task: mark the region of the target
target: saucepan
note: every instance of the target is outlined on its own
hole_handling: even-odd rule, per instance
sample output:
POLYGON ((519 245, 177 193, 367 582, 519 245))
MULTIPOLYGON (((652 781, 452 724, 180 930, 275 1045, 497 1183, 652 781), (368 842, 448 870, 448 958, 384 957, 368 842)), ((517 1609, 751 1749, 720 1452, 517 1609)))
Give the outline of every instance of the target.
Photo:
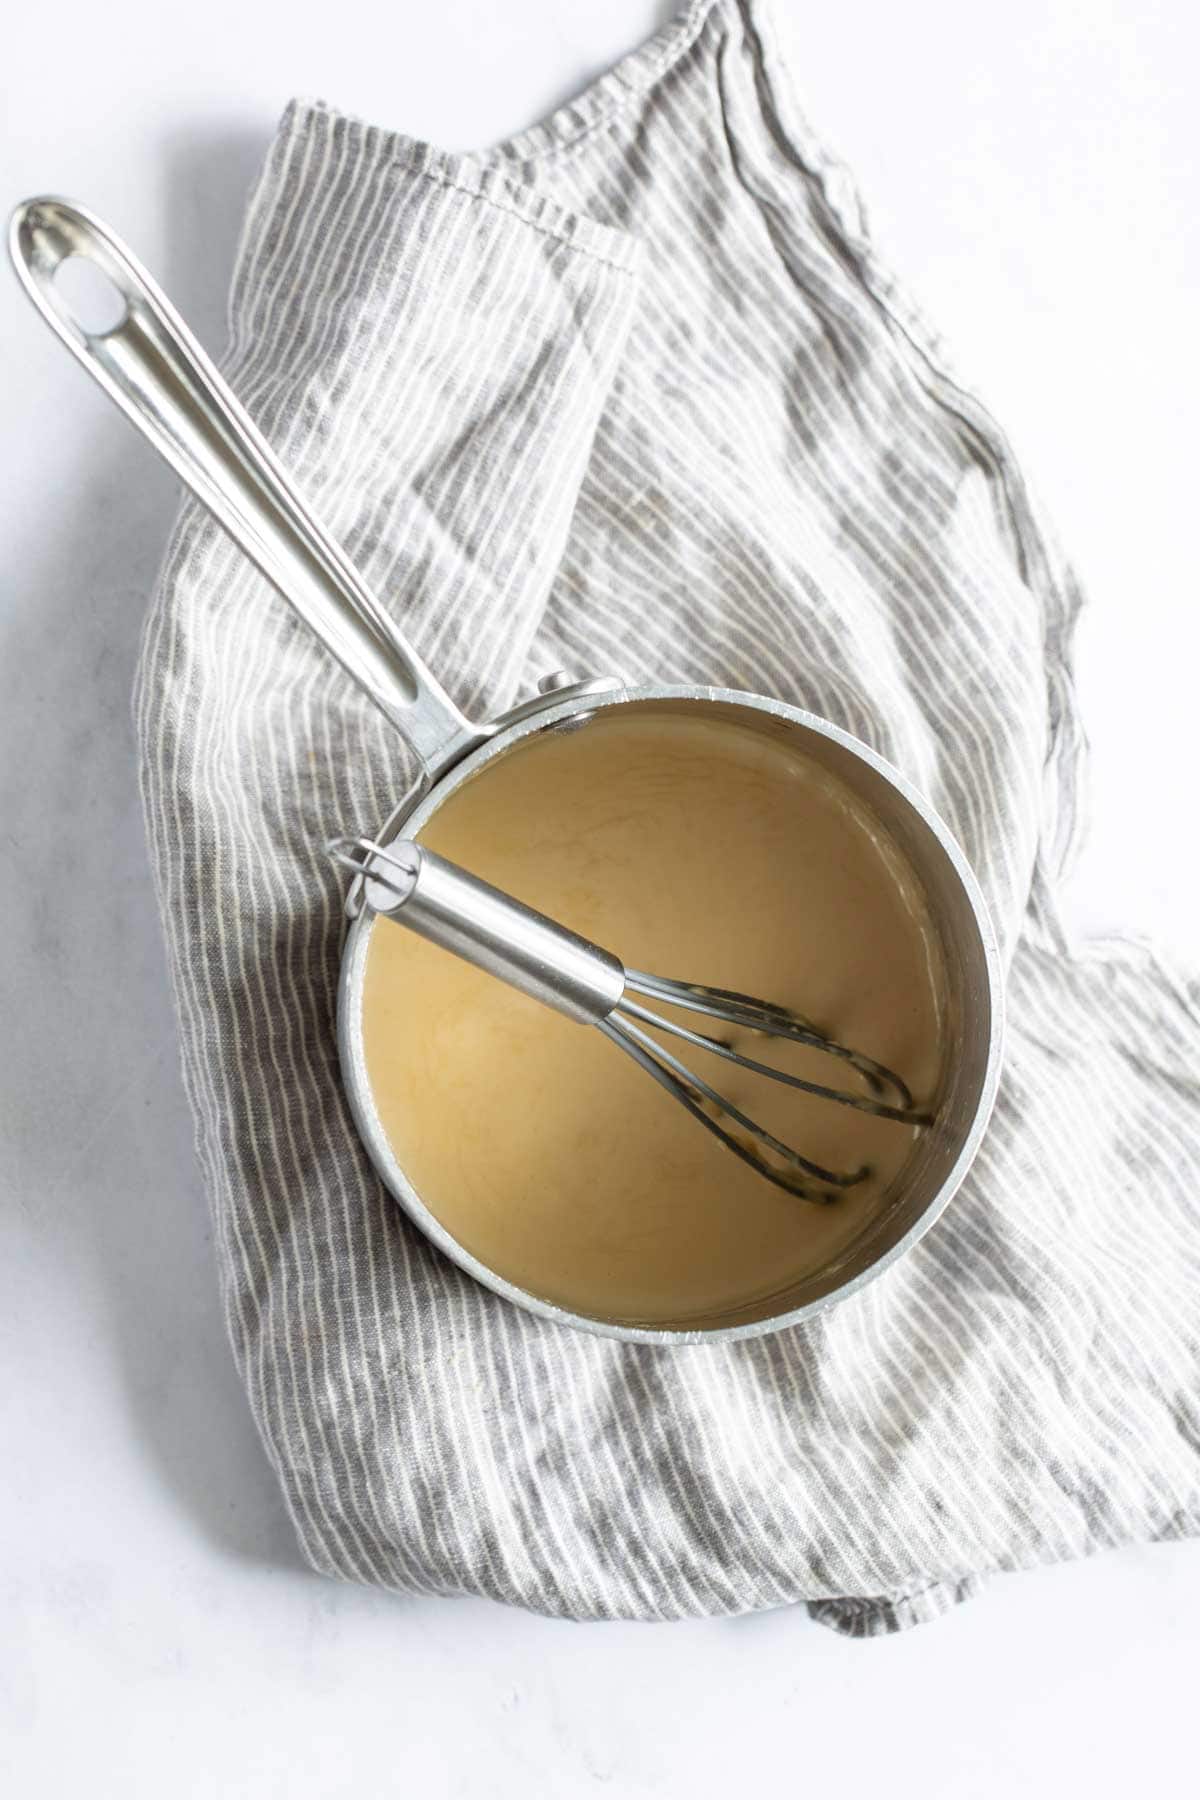
POLYGON ((745 1338, 797 1323, 862 1288, 912 1248, 948 1205, 978 1149, 994 1101, 1001 1060, 1001 970, 995 937, 979 887, 950 830, 905 776, 844 730, 784 701, 715 686, 627 685, 615 676, 577 671, 544 679, 535 695, 483 725, 465 717, 301 498, 273 451, 162 292, 114 234, 88 210, 58 198, 37 198, 17 208, 9 243, 20 279, 46 321, 409 743, 423 772, 376 834, 383 844, 401 834, 414 839, 463 783, 483 781, 506 756, 615 709, 704 715, 791 745, 848 786, 891 836, 922 886, 940 938, 946 973, 946 1073, 935 1122, 923 1135, 881 1222, 834 1267, 817 1271, 788 1292, 710 1328, 658 1329, 573 1314, 517 1287, 471 1255, 432 1214, 408 1178, 383 1129, 367 1076, 363 1039, 364 974, 376 915, 351 896, 339 991, 338 1031, 342 1073, 358 1130, 382 1181, 411 1218, 444 1253, 486 1286, 542 1317, 614 1338, 665 1344, 745 1338), (101 289, 101 314, 96 316, 62 277, 91 277, 101 289))

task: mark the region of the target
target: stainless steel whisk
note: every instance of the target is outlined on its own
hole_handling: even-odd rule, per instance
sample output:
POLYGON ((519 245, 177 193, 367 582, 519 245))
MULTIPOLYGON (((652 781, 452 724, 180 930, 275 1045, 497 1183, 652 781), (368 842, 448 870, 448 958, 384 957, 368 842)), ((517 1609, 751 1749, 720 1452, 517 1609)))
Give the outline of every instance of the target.
POLYGON ((367 838, 334 838, 327 847, 332 858, 362 879, 363 904, 580 1023, 594 1025, 650 1075, 730 1151, 767 1180, 806 1200, 826 1204, 870 1174, 869 1164, 850 1172, 829 1169, 779 1140, 650 1035, 644 1026, 712 1053, 748 1071, 819 1098, 912 1126, 930 1123, 930 1114, 917 1108, 907 1086, 895 1071, 830 1038, 794 1011, 738 992, 669 979, 626 968, 617 957, 409 839, 400 839, 383 848, 367 838), (854 1092, 813 1082, 751 1058, 720 1038, 696 1031, 641 1004, 633 995, 825 1053, 850 1065, 868 1091, 854 1092), (759 1145, 780 1160, 771 1163, 759 1145))

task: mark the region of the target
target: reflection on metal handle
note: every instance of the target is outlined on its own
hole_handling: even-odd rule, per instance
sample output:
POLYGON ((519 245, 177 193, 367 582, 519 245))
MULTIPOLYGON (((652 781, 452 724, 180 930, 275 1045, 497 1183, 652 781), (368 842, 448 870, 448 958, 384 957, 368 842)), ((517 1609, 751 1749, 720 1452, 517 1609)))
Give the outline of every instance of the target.
POLYGON ((115 235, 92 214, 59 198, 37 198, 17 207, 10 229, 10 253, 25 289, 50 326, 389 719, 399 728, 432 773, 487 734, 472 727, 402 637, 342 551, 311 515, 276 456, 165 296, 115 235), (67 259, 83 259, 115 288, 116 322, 94 331, 78 320, 54 277, 67 259))
POLYGON ((578 1022, 592 1025, 607 1019, 623 996, 626 974, 619 959, 410 840, 396 840, 384 849, 366 839, 337 839, 328 848, 337 861, 365 876, 364 897, 367 906, 578 1022))

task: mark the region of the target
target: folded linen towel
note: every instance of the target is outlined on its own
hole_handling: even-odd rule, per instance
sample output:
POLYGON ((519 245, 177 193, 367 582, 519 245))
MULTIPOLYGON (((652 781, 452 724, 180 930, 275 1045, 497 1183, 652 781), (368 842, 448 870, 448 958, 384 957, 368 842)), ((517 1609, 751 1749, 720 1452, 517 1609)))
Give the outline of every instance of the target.
POLYGON ((183 507, 146 630, 137 697, 146 813, 234 1352, 306 1554, 321 1571, 410 1591, 471 1592, 573 1618, 726 1614, 805 1600, 820 1620, 860 1635, 932 1618, 990 1573, 1200 1528, 1200 994, 1130 942, 1071 948, 1054 897, 1078 834, 1083 749, 1068 656, 1079 600, 996 424, 950 374, 944 350, 878 260, 852 188, 800 117, 759 0, 704 0, 548 122, 481 156, 450 156, 310 103, 288 108, 251 204, 234 277, 227 375, 319 511, 466 712, 486 717, 552 668, 748 688, 794 701, 859 735, 918 782, 961 839, 992 906, 1008 973, 1008 1061, 994 1123, 970 1179, 936 1229, 890 1273, 816 1322, 752 1342, 673 1349, 625 1345, 559 1329, 485 1292, 431 1248, 380 1188, 357 1141, 338 1084, 332 1022, 340 936, 338 882, 320 847, 333 831, 377 828, 413 772, 406 748, 195 504, 183 507))

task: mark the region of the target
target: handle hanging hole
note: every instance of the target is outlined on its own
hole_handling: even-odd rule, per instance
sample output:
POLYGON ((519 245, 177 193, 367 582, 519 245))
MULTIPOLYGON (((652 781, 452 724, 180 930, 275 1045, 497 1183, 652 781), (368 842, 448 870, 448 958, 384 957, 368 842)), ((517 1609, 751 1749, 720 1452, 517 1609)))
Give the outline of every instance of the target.
POLYGON ((68 255, 54 271, 54 288, 60 305, 72 323, 89 338, 100 338, 111 334, 125 322, 127 311, 125 299, 112 279, 90 258, 80 255, 68 255))

